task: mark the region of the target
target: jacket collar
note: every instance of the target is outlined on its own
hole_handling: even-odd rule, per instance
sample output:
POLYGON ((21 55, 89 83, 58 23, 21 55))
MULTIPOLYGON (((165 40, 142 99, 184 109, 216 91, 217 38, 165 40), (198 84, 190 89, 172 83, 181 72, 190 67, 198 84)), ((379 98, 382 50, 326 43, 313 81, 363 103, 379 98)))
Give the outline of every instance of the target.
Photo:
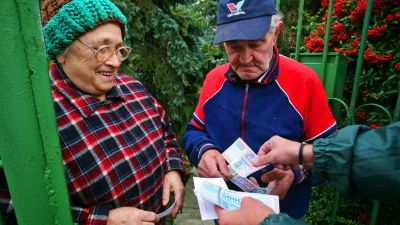
POLYGON ((276 79, 279 73, 279 52, 276 46, 274 46, 273 53, 273 58, 272 56, 270 67, 264 72, 256 79, 249 81, 242 80, 238 75, 233 69, 230 65, 229 69, 225 75, 228 80, 234 83, 246 83, 248 82, 252 84, 258 84, 260 85, 267 84, 276 79))
POLYGON ((71 81, 66 75, 58 63, 53 63, 50 67, 50 77, 52 88, 56 90, 68 101, 80 112, 82 116, 86 118, 92 115, 92 114, 98 107, 113 101, 125 101, 124 95, 117 85, 114 84, 106 96, 106 100, 101 100, 91 95, 84 92, 75 86, 71 81))

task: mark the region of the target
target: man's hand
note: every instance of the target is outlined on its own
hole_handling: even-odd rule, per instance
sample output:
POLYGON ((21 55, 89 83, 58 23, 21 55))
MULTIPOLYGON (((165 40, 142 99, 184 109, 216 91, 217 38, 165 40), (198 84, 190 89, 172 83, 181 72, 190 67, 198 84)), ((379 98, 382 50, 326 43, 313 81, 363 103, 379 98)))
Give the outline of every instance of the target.
POLYGON ((275 169, 266 173, 261 176, 261 180, 264 182, 269 183, 268 186, 271 190, 271 194, 274 195, 278 195, 280 199, 284 199, 294 180, 294 174, 292 170, 287 170, 287 171, 276 168, 275 169))
POLYGON ((141 210, 133 207, 121 207, 111 210, 110 210, 107 222, 107 225, 153 225, 161 219, 153 212, 141 210))
POLYGON ((225 210, 215 205, 215 210, 217 214, 219 219, 218 221, 220 225, 258 225, 269 215, 274 213, 272 209, 269 207, 251 197, 246 197, 242 199, 240 209, 231 211, 225 210))
POLYGON ((272 163, 275 167, 287 170, 297 167, 298 161, 298 152, 300 143, 293 141, 288 140, 278 136, 274 136, 266 142, 261 146, 259 150, 257 159, 253 162, 255 166, 259 166, 269 164, 267 163, 272 163))
POLYGON ((182 181, 180 173, 177 171, 172 170, 172 171, 167 172, 167 173, 164 178, 163 183, 162 205, 165 206, 168 204, 170 197, 170 192, 174 192, 174 196, 176 204, 171 214, 174 217, 178 214, 179 210, 183 207, 183 203, 185 194, 185 188, 182 181))
POLYGON ((198 165, 198 171, 200 176, 209 178, 214 177, 223 177, 224 179, 228 179, 232 177, 228 169, 227 164, 221 153, 217 150, 214 149, 210 149, 205 152, 202 156, 198 165))

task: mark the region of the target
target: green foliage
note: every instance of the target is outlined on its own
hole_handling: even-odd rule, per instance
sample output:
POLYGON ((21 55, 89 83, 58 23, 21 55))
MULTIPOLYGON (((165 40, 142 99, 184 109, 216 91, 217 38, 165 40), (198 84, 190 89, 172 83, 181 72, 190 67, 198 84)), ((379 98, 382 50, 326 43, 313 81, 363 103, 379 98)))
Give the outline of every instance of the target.
POLYGON ((122 67, 122 71, 140 80, 159 101, 165 108, 172 119, 176 131, 180 140, 197 102, 197 95, 206 71, 216 63, 220 63, 221 53, 217 46, 212 46, 212 23, 215 19, 214 13, 216 9, 216 3, 208 1, 187 2, 185 6, 181 3, 186 1, 159 1, 139 0, 135 1, 125 0, 114 0, 127 17, 129 30, 126 41, 133 49, 133 54, 122 67))
MULTIPOLYGON (((360 88, 357 101, 359 105, 373 102, 381 105, 388 109, 393 115, 400 88, 400 45, 398 40, 400 25, 399 21, 400 15, 400 1, 396 0, 379 0, 373 2, 372 17, 369 25, 365 51, 361 57, 363 61, 363 66, 361 76, 359 82, 356 86, 360 88)), ((366 8, 367 1, 349 0, 334 0, 333 14, 331 26, 331 32, 329 44, 329 51, 335 51, 346 55, 349 59, 348 75, 345 83, 344 96, 345 101, 350 102, 351 95, 357 63, 360 57, 358 53, 366 8)), ((307 36, 304 41, 304 45, 301 49, 312 52, 322 52, 324 45, 324 40, 326 32, 327 18, 328 0, 321 0, 321 4, 322 8, 316 13, 305 14, 305 32, 307 36)), ((389 123, 389 118, 379 110, 372 109, 375 111, 364 111, 368 116, 361 121, 364 123, 375 126, 381 126, 389 123)))
MULTIPOLYGON (((340 194, 338 206, 335 221, 335 225, 362 225, 369 224, 372 210, 373 202, 369 199, 363 199, 351 198, 344 194, 340 194)), ((335 195, 335 189, 334 189, 328 185, 320 185, 322 186, 313 187, 312 198, 309 209, 304 220, 310 225, 315 225, 328 224, 330 219, 335 195)), ((400 215, 398 215, 400 205, 387 204, 381 203, 378 218, 378 224, 383 225, 393 225, 395 221, 400 221, 400 215)))

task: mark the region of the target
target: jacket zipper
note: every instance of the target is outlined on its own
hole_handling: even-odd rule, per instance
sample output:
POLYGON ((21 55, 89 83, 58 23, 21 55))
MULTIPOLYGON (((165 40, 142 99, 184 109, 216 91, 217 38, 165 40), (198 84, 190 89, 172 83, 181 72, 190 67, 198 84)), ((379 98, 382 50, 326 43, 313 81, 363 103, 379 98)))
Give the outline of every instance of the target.
POLYGON ((244 96, 242 112, 241 125, 241 137, 244 141, 244 134, 245 112, 247 101, 249 85, 247 82, 246 85, 244 96))

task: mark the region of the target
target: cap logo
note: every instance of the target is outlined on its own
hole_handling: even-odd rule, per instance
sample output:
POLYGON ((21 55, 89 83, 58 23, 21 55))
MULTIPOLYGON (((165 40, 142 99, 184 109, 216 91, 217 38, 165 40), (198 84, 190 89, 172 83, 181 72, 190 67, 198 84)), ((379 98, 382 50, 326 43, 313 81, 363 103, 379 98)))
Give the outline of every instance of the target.
POLYGON ((229 18, 233 16, 242 15, 246 14, 246 12, 242 11, 241 8, 245 0, 242 0, 240 1, 236 4, 232 3, 228 3, 227 6, 229 9, 231 13, 227 14, 228 19, 229 18))

